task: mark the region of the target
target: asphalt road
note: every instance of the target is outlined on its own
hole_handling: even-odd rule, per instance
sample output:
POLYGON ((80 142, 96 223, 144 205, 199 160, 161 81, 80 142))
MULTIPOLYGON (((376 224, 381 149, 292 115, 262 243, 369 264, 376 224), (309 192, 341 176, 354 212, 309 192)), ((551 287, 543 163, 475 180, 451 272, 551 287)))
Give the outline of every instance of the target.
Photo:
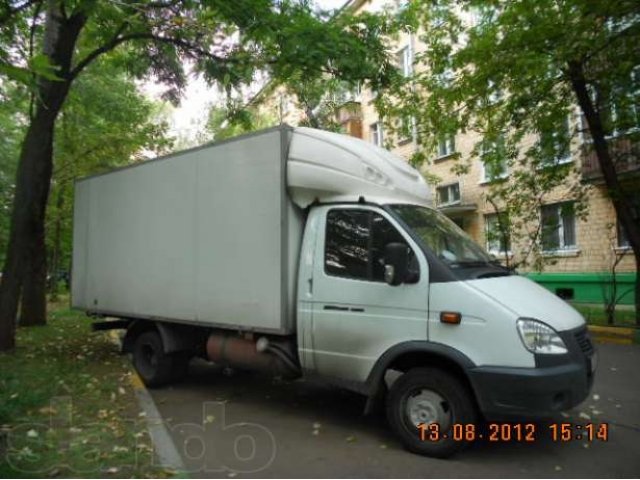
POLYGON ((387 427, 384 417, 362 417, 364 399, 360 396, 312 381, 279 382, 251 373, 241 372, 229 375, 212 365, 194 362, 187 379, 180 384, 150 392, 191 477, 511 477, 639 477, 640 470, 640 345, 599 345, 599 366, 592 395, 581 405, 552 421, 584 424, 590 421, 609 424, 609 440, 554 442, 547 433, 548 425, 538 424, 534 443, 492 443, 482 440, 452 459, 442 460, 422 457, 404 451, 387 427))

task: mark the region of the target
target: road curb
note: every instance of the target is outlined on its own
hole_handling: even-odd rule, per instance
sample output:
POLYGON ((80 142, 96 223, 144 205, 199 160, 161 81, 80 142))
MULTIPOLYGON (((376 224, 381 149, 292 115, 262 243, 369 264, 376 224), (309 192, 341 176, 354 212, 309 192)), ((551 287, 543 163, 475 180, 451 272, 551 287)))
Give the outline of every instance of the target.
POLYGON ((144 413, 148 431, 154 446, 154 451, 160 463, 159 466, 170 469, 176 472, 177 476, 181 478, 186 478, 186 468, 178 451, 152 398, 144 386, 142 381, 136 372, 132 372, 131 380, 131 384, 139 404, 144 413))
POLYGON ((601 343, 628 344, 640 344, 640 329, 625 327, 601 326, 589 325, 588 328, 592 336, 596 342, 601 343))
MULTIPOLYGON (((181 457, 152 398, 136 371, 131 371, 130 383, 136 396, 139 405, 144 415, 149 435, 154 446, 154 452, 159 462, 160 467, 171 469, 176 472, 176 476, 180 478, 187 478, 186 468, 181 457)), ((110 338, 121 348, 121 338, 113 329, 109 333, 110 338)))

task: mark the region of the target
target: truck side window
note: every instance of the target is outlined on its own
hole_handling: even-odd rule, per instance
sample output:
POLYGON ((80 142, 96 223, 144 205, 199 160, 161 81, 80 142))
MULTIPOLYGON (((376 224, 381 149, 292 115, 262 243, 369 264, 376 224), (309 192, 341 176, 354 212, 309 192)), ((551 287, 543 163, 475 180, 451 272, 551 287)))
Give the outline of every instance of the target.
POLYGON ((330 210, 327 215, 325 246, 325 270, 327 274, 344 277, 367 280, 369 276, 369 251, 368 247, 370 234, 369 211, 346 209, 344 210, 330 210))
MULTIPOLYGON (((326 223, 325 252, 325 271, 328 275, 371 281, 384 282, 384 252, 387 244, 396 242, 406 243, 405 239, 389 221, 379 214, 371 211, 348 209, 333 209, 328 212, 326 223)), ((418 275, 418 266, 415 256, 411 250, 410 255, 410 269, 415 273, 414 277, 417 282, 418 275)))

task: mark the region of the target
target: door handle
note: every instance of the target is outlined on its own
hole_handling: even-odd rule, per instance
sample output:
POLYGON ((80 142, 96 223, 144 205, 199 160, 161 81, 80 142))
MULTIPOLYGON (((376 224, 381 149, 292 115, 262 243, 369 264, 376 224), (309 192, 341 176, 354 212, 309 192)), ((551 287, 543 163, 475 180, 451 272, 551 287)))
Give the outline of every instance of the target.
POLYGON ((326 305, 322 308, 325 310, 338 311, 344 311, 359 312, 361 313, 365 311, 364 308, 354 307, 351 308, 334 305, 326 305))
POLYGON ((325 310, 342 311, 349 311, 349 307, 344 307, 333 305, 326 305, 322 308, 325 310))

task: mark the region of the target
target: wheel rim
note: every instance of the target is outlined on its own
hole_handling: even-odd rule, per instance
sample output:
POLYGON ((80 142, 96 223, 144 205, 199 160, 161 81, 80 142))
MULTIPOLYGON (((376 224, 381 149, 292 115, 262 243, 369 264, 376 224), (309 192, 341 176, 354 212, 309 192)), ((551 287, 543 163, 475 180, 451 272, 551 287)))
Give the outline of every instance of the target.
POLYGON ((427 425, 433 423, 438 423, 441 429, 446 430, 451 426, 453 414, 449 402, 437 392, 427 389, 420 389, 411 393, 408 397, 405 404, 405 415, 410 424, 415 427, 421 424, 427 425))
POLYGON ((157 367, 158 359, 157 354, 155 350, 152 345, 148 344, 144 344, 142 347, 142 356, 146 365, 147 365, 153 368, 157 367))

